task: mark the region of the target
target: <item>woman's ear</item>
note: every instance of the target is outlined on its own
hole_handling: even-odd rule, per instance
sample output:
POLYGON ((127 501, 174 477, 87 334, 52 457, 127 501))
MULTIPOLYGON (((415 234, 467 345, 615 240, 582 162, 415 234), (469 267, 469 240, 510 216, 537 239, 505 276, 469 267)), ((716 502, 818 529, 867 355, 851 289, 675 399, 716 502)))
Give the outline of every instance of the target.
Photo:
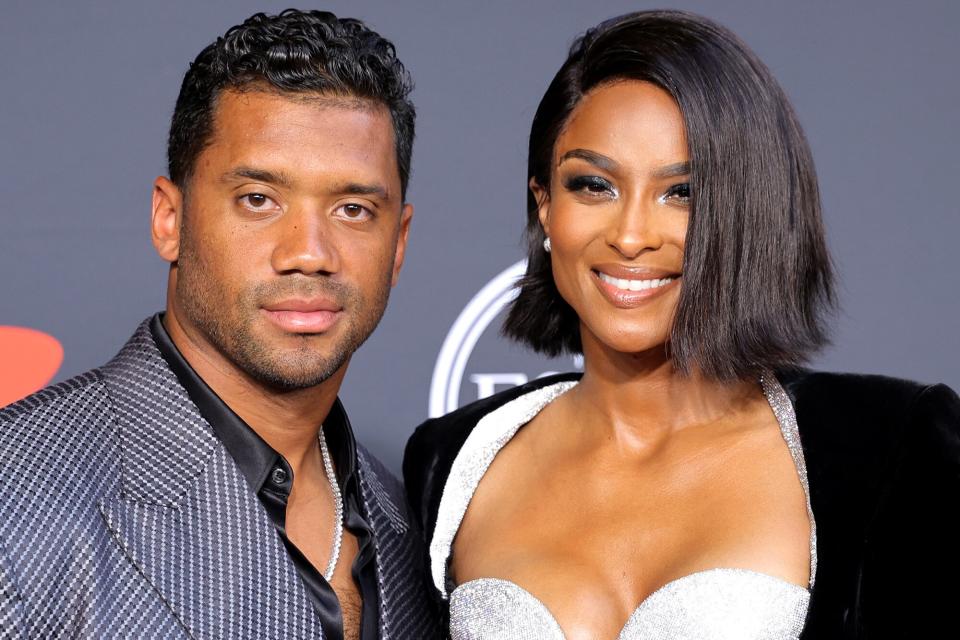
POLYGON ((537 203, 538 211, 538 217, 545 234, 549 237, 549 196, 548 191, 537 182, 536 178, 531 178, 528 185, 537 203))

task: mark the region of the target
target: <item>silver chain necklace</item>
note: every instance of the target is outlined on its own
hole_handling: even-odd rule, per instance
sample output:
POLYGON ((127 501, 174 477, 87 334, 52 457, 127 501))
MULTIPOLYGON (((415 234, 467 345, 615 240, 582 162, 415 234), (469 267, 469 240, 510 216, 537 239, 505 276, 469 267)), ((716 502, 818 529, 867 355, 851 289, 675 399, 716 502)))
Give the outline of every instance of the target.
POLYGON ((331 553, 328 565, 323 575, 324 579, 329 582, 333 576, 340 554, 343 534, 342 530, 343 524, 343 501, 334 470, 331 458, 324 435, 322 426, 319 435, 319 441, 324 467, 334 499, 335 511, 335 517, 334 536, 331 553))

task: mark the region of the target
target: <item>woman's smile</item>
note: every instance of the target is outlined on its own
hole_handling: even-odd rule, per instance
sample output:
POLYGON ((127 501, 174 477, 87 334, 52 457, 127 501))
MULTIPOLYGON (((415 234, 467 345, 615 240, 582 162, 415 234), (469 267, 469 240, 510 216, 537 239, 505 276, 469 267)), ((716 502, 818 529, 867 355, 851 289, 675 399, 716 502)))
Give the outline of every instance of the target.
POLYGON ((680 279, 680 274, 666 274, 659 270, 633 269, 616 266, 604 266, 591 269, 591 275, 600 292, 615 306, 621 308, 631 308, 639 306, 651 299, 672 288, 680 279))

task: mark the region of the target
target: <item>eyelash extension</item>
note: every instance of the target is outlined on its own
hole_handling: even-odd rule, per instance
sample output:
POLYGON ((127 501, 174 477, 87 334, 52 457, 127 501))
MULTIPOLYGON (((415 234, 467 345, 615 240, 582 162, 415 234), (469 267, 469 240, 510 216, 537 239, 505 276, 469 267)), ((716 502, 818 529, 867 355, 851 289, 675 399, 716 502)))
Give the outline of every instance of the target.
POLYGON ((665 193, 663 197, 664 199, 672 197, 676 197, 683 200, 689 200, 690 196, 690 183, 682 183, 671 186, 665 193))
POLYGON ((564 181, 564 187, 570 191, 580 191, 587 190, 595 194, 605 191, 615 193, 615 190, 610 183, 606 180, 597 176, 575 176, 564 181))

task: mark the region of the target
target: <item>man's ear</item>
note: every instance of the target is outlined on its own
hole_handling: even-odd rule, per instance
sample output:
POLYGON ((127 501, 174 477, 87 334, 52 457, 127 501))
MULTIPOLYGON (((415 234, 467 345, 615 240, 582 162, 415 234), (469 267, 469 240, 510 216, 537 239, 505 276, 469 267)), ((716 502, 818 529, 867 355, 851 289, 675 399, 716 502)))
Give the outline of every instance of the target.
POLYGON ((549 195, 546 189, 539 184, 534 177, 529 180, 529 187, 537 203, 538 209, 538 216, 542 227, 546 236, 549 237, 549 195))
POLYGON ((183 193, 174 183, 164 176, 159 176, 154 182, 152 198, 152 207, 151 226, 152 242, 161 258, 168 262, 174 263, 179 258, 180 238, 180 228, 182 219, 183 203, 183 193))
POLYGON ((395 252, 391 285, 396 287, 405 256, 406 246, 407 248, 409 230, 413 214, 413 204, 405 203, 401 211, 400 225, 396 249, 395 252))

